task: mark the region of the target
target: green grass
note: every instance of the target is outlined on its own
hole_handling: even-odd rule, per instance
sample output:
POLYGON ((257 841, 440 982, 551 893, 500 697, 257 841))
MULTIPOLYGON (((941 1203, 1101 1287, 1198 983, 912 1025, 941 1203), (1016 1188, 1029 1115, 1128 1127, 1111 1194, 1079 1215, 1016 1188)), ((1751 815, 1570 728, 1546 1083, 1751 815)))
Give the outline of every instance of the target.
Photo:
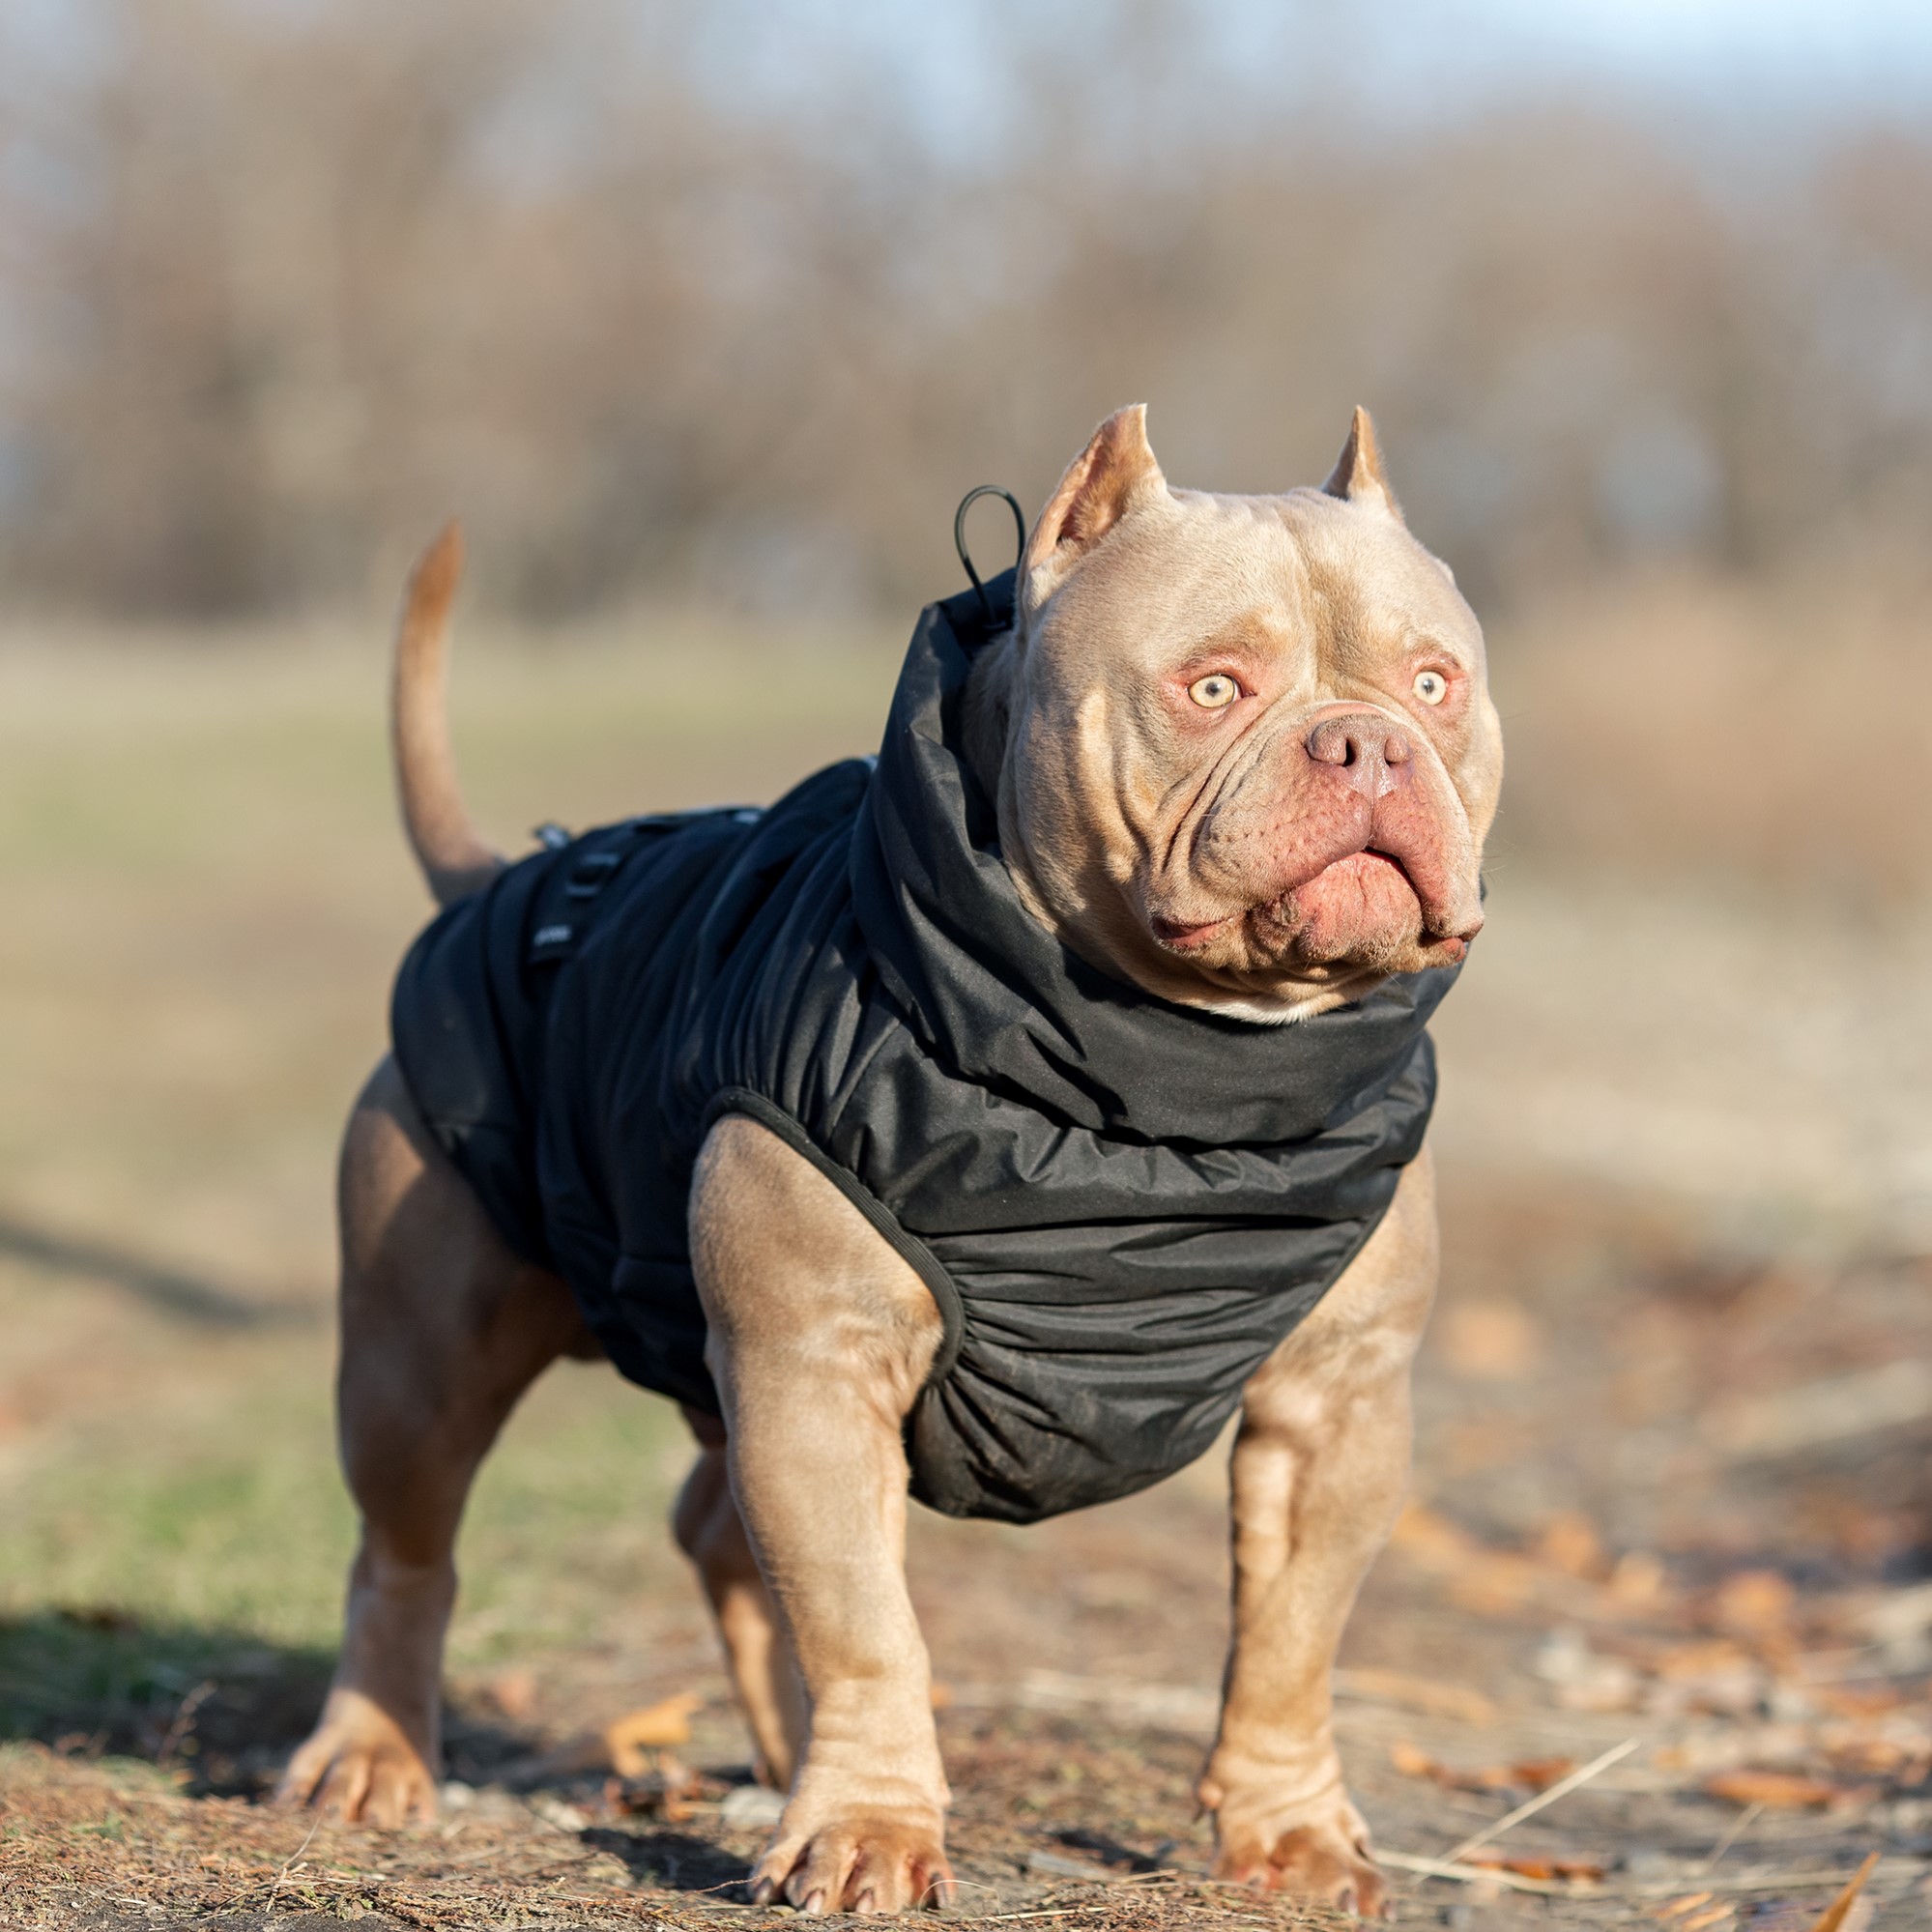
MULTIPOLYGON (((353 1543, 353 1514, 334 1461, 325 1363, 304 1345, 280 1344, 217 1403, 187 1415, 142 1413, 75 1433, 13 1488, 0 1520, 0 1617, 50 1609, 101 1611, 187 1629, 245 1630, 284 1645, 332 1644, 338 1629, 343 1573, 353 1543)), ((624 1385, 607 1368, 568 1365, 552 1371, 511 1424, 477 1484, 459 1549, 466 1582, 455 1658, 474 1663, 536 1643, 580 1641, 591 1629, 612 1595, 681 1561, 669 1551, 665 1518, 689 1441, 670 1405, 624 1385)))
MULTIPOLYGON (((0 1737, 80 1738, 113 1754, 152 1759, 186 1699, 216 1690, 195 1727, 231 1784, 238 1752, 287 1745, 314 1715, 339 1636, 343 1576, 353 1542, 352 1513, 332 1456, 324 1362, 314 1359, 313 1339, 251 1345, 223 1399, 172 1412, 163 1404, 72 1435, 9 1496, 0 1528, 0 1737)), ((554 1371, 513 1421, 480 1478, 458 1551, 464 1581, 447 1659, 457 1680, 601 1648, 639 1597, 689 1589, 664 1522, 688 1446, 670 1406, 620 1384, 611 1370, 572 1366, 554 1371)))

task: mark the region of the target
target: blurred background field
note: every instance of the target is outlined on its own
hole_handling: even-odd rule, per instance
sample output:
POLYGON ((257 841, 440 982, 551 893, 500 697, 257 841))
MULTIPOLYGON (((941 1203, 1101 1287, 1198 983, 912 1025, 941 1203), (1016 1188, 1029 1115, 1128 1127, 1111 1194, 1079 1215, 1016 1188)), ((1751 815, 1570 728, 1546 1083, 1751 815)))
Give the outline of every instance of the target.
MULTIPOLYGON (((351 1526, 330 1454, 330 1170, 342 1113, 382 1044, 389 973, 426 908, 392 818, 382 716, 388 611, 410 551, 454 510, 472 536, 453 703, 471 803, 495 834, 686 803, 764 799, 825 760, 873 746, 916 605, 956 589, 951 506, 989 477, 1036 505, 1104 411, 1140 397, 1175 482, 1264 490, 1320 478, 1357 399, 1371 406, 1413 527, 1450 561, 1487 622, 1511 764, 1484 939, 1441 1023, 1447 1290, 1424 1373, 1417 1511, 1351 1632, 1343 1744, 1382 1841, 1437 1853, 1511 1802, 1509 1780, 1460 1792, 1399 1757, 1508 1766, 1641 1736, 1647 1748, 1535 1840, 1606 1864, 1602 1897, 1484 1906, 1611 1924, 1647 1884, 1683 1895, 1732 1826, 1739 1870, 1807 1873, 1878 1848, 1886 1917, 1928 1875, 1932 1395, 1932 861, 1922 780, 1932 749, 1932 37, 1905 10, 1698 9, 1384 9, 1374 29, 1314 8, 664 6, 91 0, 0 18, 0 1868, 33 1880, 0 1913, 356 1907, 430 1924, 526 1910, 564 1873, 587 1913, 699 1912, 751 1844, 717 1803, 505 1772, 631 1706, 697 1690, 696 1765, 743 1759, 697 1600, 660 1525, 685 1456, 669 1412, 594 1369, 559 1369, 518 1416, 476 1498, 450 1659, 462 1841, 324 1835, 330 1880, 286 1878, 307 1827, 251 1804, 314 1707, 332 1645, 351 1526), (1711 1777, 1769 1769, 1814 1781, 1804 1803, 1723 1798, 1711 1777), (1485 1728, 1415 1707, 1422 1677, 1488 1701, 1485 1728)), ((944 1680, 966 1857, 1004 1905, 1129 1923, 1093 1831, 1185 1875, 1203 1849, 1184 1790, 1224 1639, 1218 1473, 1205 1465, 1151 1498, 1029 1534, 919 1521, 913 1569, 944 1680)), ((1411 1879, 1418 1923, 1459 1895, 1411 1879)), ((1739 1892, 1727 1923, 1780 1925, 1739 1892)))

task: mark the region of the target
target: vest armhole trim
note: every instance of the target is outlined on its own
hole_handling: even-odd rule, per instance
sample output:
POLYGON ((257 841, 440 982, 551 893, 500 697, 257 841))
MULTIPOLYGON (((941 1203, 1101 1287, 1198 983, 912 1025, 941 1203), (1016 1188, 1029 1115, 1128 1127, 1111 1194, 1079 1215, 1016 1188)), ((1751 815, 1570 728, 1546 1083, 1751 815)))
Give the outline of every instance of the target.
POLYGON ((824 1151, 798 1121, 767 1098, 746 1087, 731 1086, 719 1091, 703 1113, 700 1141, 721 1118, 735 1113, 751 1119, 776 1136, 832 1182, 920 1279, 933 1296, 942 1318, 942 1336, 924 1385, 928 1390, 941 1384, 956 1363, 963 1340, 964 1306, 956 1284, 925 1243, 903 1226, 889 1209, 854 1175, 824 1151))

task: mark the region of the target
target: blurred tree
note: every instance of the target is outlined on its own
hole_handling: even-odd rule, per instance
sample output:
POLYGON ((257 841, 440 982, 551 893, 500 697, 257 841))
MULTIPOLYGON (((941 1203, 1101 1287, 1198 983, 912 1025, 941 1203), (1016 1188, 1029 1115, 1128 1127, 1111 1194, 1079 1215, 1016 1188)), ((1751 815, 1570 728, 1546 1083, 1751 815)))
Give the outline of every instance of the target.
POLYGON ((210 613, 341 596, 452 507, 472 519, 486 581, 519 608, 557 611, 647 590, 774 606, 902 603, 953 581, 946 519, 965 485, 996 476, 1035 502, 1101 413, 1141 396, 1174 479, 1266 490, 1321 476, 1354 400, 1376 408, 1410 516, 1485 599, 1658 555, 1747 567, 1932 505, 1932 141, 1857 130, 1793 156, 1771 125, 1722 167, 1600 101, 1514 96, 1470 116, 1395 111, 1348 69, 1349 43, 1305 8, 1256 52, 1201 0, 990 7, 948 94, 879 17, 869 64, 815 30, 813 9, 532 0, 75 0, 59 29, 0 21, 0 559, 10 591, 132 611, 210 613))

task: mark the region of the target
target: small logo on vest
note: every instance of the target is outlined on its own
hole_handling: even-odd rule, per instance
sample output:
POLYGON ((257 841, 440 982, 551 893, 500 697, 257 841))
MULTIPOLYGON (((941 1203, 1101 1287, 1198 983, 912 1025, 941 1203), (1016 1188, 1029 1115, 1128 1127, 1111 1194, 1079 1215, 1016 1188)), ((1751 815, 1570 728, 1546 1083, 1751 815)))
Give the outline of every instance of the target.
POLYGON ((572 938, 573 929, 569 924, 551 924, 539 928, 533 937, 533 944, 537 947, 566 943, 572 938))

